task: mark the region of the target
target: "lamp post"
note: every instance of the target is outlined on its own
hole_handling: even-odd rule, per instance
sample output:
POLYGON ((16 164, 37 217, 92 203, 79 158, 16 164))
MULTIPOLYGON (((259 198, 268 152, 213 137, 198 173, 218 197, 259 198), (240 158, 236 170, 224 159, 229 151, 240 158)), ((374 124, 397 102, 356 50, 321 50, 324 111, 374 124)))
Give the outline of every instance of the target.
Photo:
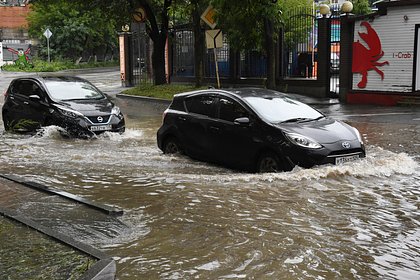
POLYGON ((346 14, 348 15, 353 10, 353 6, 352 2, 348 1, 346 1, 342 4, 341 9, 341 11, 346 14))
POLYGON ((323 18, 328 17, 326 16, 330 13, 330 9, 329 5, 325 4, 321 4, 319 7, 320 11, 320 15, 321 14, 323 18))

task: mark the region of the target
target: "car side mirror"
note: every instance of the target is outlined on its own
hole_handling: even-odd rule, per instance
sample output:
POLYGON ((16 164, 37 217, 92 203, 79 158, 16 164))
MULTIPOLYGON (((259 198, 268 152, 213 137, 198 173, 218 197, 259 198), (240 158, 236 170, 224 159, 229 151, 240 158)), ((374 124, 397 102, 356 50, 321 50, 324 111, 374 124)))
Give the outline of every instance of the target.
POLYGON ((38 95, 30 95, 29 98, 31 101, 40 101, 41 99, 42 98, 38 95))
POLYGON ((250 123, 250 119, 247 117, 241 117, 239 118, 238 118, 234 120, 234 124, 241 125, 249 125, 250 123))

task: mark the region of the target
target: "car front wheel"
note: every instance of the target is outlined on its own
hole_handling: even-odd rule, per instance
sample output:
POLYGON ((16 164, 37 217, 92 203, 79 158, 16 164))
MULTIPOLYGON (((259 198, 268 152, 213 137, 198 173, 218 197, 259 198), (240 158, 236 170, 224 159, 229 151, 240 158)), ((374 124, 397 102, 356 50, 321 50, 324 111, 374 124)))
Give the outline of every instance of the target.
POLYGON ((172 137, 171 137, 164 142, 163 150, 164 154, 177 154, 182 153, 182 150, 180 145, 177 139, 172 137))
POLYGON ((280 166, 279 158, 274 154, 267 153, 260 156, 257 163, 257 172, 261 173, 282 171, 280 170, 282 170, 280 166))
POLYGON ((3 122, 5 131, 9 131, 11 129, 10 125, 10 121, 8 117, 4 114, 3 115, 3 122))

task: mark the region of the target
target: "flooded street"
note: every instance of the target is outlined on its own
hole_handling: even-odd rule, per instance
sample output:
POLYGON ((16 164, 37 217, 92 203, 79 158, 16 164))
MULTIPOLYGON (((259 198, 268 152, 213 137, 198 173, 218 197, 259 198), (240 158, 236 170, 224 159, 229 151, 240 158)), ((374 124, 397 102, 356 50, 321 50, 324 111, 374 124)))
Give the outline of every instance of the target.
POLYGON ((60 232, 98 248, 117 261, 117 279, 386 279, 418 279, 420 272, 420 164, 419 113, 413 108, 399 109, 400 116, 393 116, 390 109, 376 109, 352 108, 350 112, 341 107, 328 106, 319 109, 330 115, 346 121, 359 129, 367 143, 367 159, 338 166, 322 166, 311 169, 296 168, 291 172, 272 174, 247 174, 195 161, 188 158, 163 155, 156 145, 156 132, 161 123, 161 115, 144 115, 131 109, 127 117, 127 132, 122 135, 110 133, 91 140, 64 139, 53 126, 33 136, 4 133, 0 127, 0 174, 16 175, 108 205, 124 209, 124 216, 113 217, 25 188, 2 186, 2 193, 10 193, 0 198, 0 206, 13 208, 20 213, 60 232))

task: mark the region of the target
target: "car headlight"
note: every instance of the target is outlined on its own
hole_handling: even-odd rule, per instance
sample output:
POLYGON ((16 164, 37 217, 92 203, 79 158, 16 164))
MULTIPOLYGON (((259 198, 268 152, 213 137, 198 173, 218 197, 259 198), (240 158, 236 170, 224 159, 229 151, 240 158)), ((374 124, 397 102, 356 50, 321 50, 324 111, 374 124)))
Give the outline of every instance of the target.
POLYGON ((113 114, 117 116, 120 116, 121 115, 121 111, 119 107, 118 106, 114 106, 111 111, 111 114, 113 114))
POLYGON ((319 143, 312 139, 308 137, 295 133, 285 133, 285 134, 290 141, 294 144, 305 148, 314 149, 318 149, 322 147, 319 143))
POLYGON ((84 115, 83 114, 79 112, 68 108, 62 107, 57 106, 58 111, 63 115, 70 118, 77 118, 84 117, 84 115))
POLYGON ((362 137, 360 133, 356 128, 352 127, 355 132, 357 138, 362 145, 363 145, 363 141, 362 137))

